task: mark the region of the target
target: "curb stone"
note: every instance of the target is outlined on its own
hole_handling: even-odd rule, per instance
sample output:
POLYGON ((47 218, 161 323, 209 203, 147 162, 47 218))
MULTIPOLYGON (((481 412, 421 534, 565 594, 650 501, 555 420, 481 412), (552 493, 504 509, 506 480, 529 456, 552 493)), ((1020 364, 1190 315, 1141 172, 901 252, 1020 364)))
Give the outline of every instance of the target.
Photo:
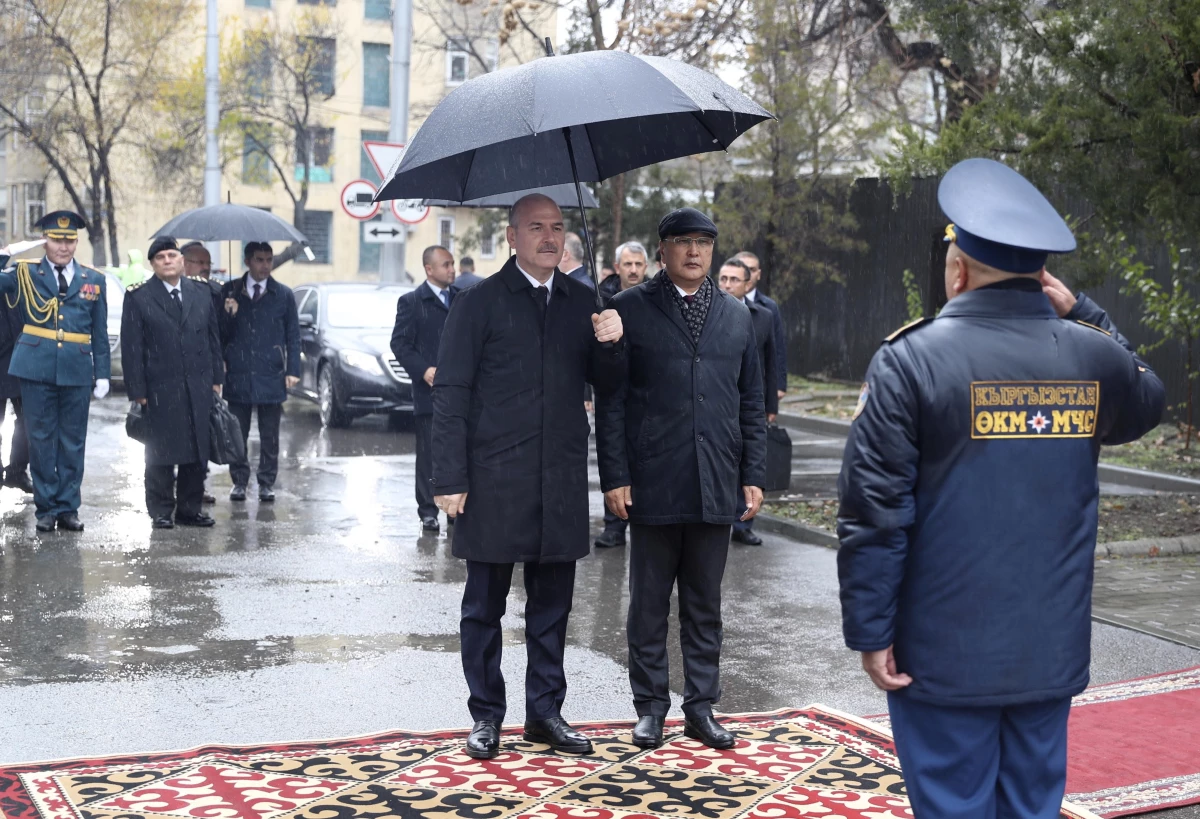
POLYGON ((781 535, 801 542, 833 549, 838 549, 839 541, 836 535, 823 529, 795 521, 760 512, 756 517, 756 527, 761 531, 781 535))

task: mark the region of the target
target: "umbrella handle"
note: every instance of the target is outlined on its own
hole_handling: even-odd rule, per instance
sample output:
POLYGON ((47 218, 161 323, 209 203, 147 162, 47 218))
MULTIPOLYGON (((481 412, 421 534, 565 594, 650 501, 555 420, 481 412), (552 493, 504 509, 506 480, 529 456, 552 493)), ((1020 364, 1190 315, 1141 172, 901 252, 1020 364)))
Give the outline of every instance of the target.
MULTIPOLYGON (((591 266, 591 274, 594 280, 597 312, 601 312, 604 308, 603 302, 599 292, 600 281, 596 265, 591 235, 586 220, 586 212, 573 147, 571 132, 569 127, 563 127, 563 132, 567 148, 574 181, 588 258, 587 260, 591 266)), ((605 344, 611 345, 611 341, 605 344)))

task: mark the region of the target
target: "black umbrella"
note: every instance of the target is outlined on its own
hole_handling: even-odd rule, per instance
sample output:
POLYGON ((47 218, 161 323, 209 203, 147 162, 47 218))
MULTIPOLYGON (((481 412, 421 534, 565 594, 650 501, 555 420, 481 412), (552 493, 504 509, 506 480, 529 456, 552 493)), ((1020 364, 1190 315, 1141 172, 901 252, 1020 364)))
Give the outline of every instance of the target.
POLYGON ((257 208, 228 203, 193 209, 174 217, 153 234, 152 238, 160 236, 182 237, 202 241, 230 241, 251 242, 288 241, 308 245, 306 237, 293 226, 268 211, 257 208))
MULTIPOLYGON (((522 190, 488 196, 462 202, 444 199, 425 199, 422 204, 426 206, 480 208, 510 208, 521 198, 530 194, 541 194, 548 197, 561 207, 577 206, 577 194, 573 185, 563 184, 522 190)), ((583 187, 583 203, 586 208, 595 208, 599 206, 598 201, 590 189, 583 187)))
MULTIPOLYGON (((455 89, 432 111, 375 197, 376 201, 405 198, 437 198, 462 201, 533 187, 574 183, 592 270, 596 271, 590 234, 587 230, 580 181, 599 181, 632 169, 683 156, 725 149, 740 135, 772 114, 718 78, 693 66, 660 57, 637 56, 617 51, 594 51, 537 60, 474 78, 455 89)), ((547 39, 547 55, 554 56, 547 39)))

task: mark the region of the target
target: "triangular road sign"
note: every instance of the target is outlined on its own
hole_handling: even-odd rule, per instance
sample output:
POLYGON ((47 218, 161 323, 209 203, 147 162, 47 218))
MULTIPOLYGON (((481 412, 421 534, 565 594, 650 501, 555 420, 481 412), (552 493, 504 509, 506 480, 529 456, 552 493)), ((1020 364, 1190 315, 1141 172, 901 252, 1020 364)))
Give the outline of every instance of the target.
POLYGON ((382 181, 386 182, 390 173, 403 157, 405 145, 374 141, 364 141, 363 146, 382 181))

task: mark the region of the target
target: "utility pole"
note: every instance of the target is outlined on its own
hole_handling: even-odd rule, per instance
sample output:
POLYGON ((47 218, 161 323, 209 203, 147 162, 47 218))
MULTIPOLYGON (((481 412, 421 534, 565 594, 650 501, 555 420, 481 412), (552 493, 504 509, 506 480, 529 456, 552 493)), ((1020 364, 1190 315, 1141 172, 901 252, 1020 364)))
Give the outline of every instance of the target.
MULTIPOLYGON (((393 42, 391 56, 389 142, 396 144, 406 144, 408 136, 409 102, 409 77, 411 57, 412 25, 412 0, 394 0, 392 19, 393 42)), ((404 282, 412 281, 405 268, 406 241, 395 243, 384 243, 381 250, 381 280, 388 282, 404 282)), ((383 222, 399 229, 402 239, 407 233, 407 226, 395 219, 389 204, 383 211, 383 222)))
MULTIPOLYGON (((206 35, 205 80, 206 101, 205 116, 206 144, 206 159, 204 177, 204 206, 219 205, 221 175, 219 161, 217 134, 219 118, 219 42, 217 0, 206 0, 206 35)), ((214 268, 220 267, 220 242, 206 242, 214 268)))

